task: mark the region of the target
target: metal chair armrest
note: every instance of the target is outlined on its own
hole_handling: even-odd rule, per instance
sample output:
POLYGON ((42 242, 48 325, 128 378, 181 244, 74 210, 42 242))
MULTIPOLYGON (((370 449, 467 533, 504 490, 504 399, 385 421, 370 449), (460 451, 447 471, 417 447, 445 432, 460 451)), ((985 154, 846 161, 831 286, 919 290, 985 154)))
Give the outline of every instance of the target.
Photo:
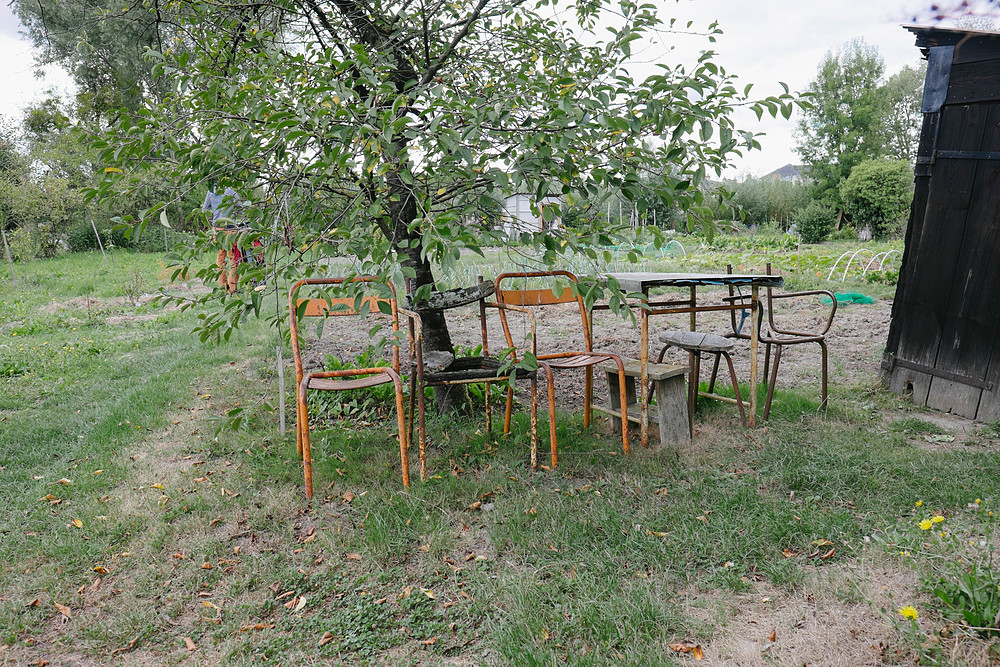
POLYGON ((822 340, 829 331, 837 309, 837 301, 835 295, 827 290, 811 290, 778 294, 771 294, 769 289, 768 300, 768 325, 771 331, 775 334, 787 335, 801 337, 807 337, 811 340, 802 342, 810 342, 813 339, 822 340), (825 323, 819 331, 812 331, 806 332, 780 328, 776 324, 774 320, 773 301, 781 299, 798 298, 808 296, 825 296, 831 300, 830 310, 825 323))

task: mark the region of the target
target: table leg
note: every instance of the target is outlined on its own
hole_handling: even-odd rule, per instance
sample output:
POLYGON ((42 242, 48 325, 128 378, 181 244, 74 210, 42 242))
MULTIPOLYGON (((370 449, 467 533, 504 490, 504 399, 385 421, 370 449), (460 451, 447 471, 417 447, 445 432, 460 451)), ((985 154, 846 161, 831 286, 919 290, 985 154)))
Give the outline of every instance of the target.
POLYGON ((750 381, 749 414, 748 423, 751 428, 756 426, 757 390, 758 368, 758 356, 759 327, 758 310, 760 306, 758 299, 759 295, 759 287, 753 284, 752 289, 751 316, 751 327, 750 350, 751 355, 750 364, 750 381))
POLYGON ((640 442, 642 447, 648 447, 648 403, 649 397, 648 374, 649 351, 648 310, 647 306, 649 301, 648 289, 643 292, 645 301, 641 308, 640 316, 641 326, 640 361, 640 442))
POLYGON ((692 309, 690 313, 690 331, 697 331, 696 316, 696 286, 690 286, 690 305, 692 309))

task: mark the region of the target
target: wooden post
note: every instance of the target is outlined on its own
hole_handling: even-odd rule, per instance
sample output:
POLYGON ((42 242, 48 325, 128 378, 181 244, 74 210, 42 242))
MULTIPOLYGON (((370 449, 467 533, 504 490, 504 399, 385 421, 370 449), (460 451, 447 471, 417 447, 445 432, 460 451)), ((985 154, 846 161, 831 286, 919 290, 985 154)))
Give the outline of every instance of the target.
POLYGON ((96 238, 100 249, 104 258, 105 264, 107 264, 107 256, 101 239, 99 233, 93 220, 91 217, 92 228, 95 233, 96 238))
POLYGON ((4 223, 0 223, 0 236, 2 236, 3 243, 6 256, 9 265, 12 284, 15 288, 17 286, 12 258, 4 228, 4 223))
POLYGON ((750 352, 750 382, 749 415, 748 423, 750 427, 756 427, 757 393, 759 328, 758 321, 758 310, 761 306, 759 302, 759 286, 753 283, 751 301, 751 329, 750 352))
POLYGON ((285 420, 285 387, 283 365, 282 350, 281 345, 276 346, 277 356, 277 364, 279 391, 279 423, 280 433, 283 437, 286 431, 285 420))

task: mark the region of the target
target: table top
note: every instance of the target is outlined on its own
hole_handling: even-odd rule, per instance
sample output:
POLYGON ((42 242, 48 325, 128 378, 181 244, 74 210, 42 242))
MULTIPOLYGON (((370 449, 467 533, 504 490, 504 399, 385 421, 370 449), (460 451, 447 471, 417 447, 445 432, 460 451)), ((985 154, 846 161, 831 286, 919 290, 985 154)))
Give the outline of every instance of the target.
POLYGON ((605 275, 616 279, 621 289, 631 292, 640 292, 651 287, 675 287, 740 285, 766 287, 781 287, 783 283, 783 277, 774 275, 728 274, 665 273, 646 272, 605 273, 605 275))

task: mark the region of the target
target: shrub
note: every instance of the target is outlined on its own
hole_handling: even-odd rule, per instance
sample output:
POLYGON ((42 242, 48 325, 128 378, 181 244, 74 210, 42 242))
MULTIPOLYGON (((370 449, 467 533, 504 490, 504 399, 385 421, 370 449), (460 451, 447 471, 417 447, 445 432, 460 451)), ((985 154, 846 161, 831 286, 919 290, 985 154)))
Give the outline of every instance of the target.
POLYGON ((20 262, 31 260, 41 256, 42 252, 42 244, 40 235, 34 227, 23 226, 16 229, 8 235, 10 250, 14 260, 20 262))
POLYGON ((829 236, 835 225, 835 216, 833 211, 817 202, 812 202, 804 208, 799 210, 796 215, 796 221, 803 243, 819 243, 823 241, 829 236))
MULTIPOLYGON (((99 246, 91 222, 81 222, 71 228, 67 235, 67 245, 70 252, 76 252, 98 250, 99 246)), ((112 247, 123 248, 131 247, 131 241, 125 238, 123 230, 115 230, 108 224, 104 223, 97 226, 105 250, 112 247)))
POLYGON ((856 165, 839 189, 844 203, 845 211, 851 215, 856 228, 869 227, 875 240, 886 239, 899 225, 911 204, 913 175, 909 163, 904 160, 882 160, 866 160, 856 165))

